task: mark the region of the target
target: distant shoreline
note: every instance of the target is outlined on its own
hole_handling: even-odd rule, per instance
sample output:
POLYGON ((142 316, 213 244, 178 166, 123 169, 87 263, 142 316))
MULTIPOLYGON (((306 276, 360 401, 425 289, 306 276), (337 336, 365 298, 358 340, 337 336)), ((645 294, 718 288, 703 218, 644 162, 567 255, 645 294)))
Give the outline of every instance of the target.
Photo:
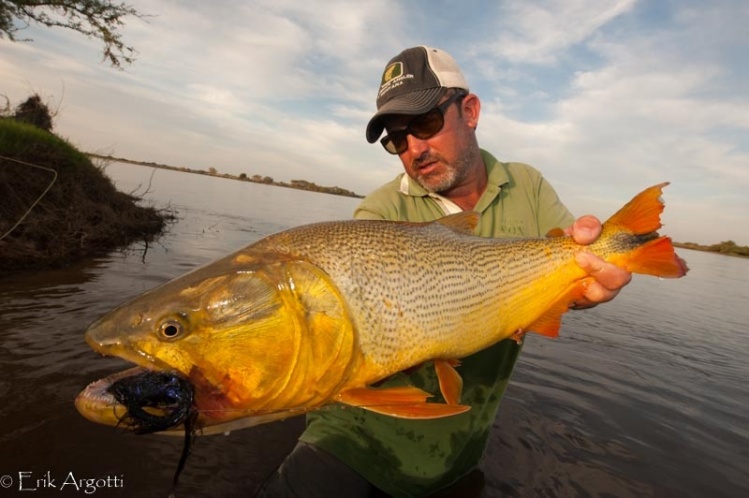
MULTIPOLYGON (((249 177, 245 174, 235 175, 218 172, 215 168, 211 168, 207 171, 173 166, 151 162, 146 162, 108 156, 92 153, 85 153, 90 157, 108 161, 119 162, 151 167, 229 179, 296 189, 357 198, 363 198, 363 196, 339 187, 325 187, 303 180, 293 180, 289 183, 274 181, 271 177, 258 175, 249 177)), ((690 242, 683 243, 673 242, 675 247, 739 257, 749 257, 749 247, 736 245, 732 240, 712 245, 702 245, 690 242)))
POLYGON ((84 153, 89 157, 109 161, 125 163, 189 173, 216 177, 228 179, 296 189, 342 196, 357 198, 363 198, 364 196, 348 190, 335 186, 332 187, 320 186, 314 183, 303 180, 291 180, 290 183, 274 181, 272 177, 258 175, 248 176, 244 173, 237 175, 219 172, 214 168, 209 168, 209 171, 167 165, 150 162, 138 161, 122 158, 91 153, 84 153))
POLYGON ((736 245, 733 241, 720 242, 722 243, 708 246, 698 244, 689 242, 685 243, 673 242, 674 247, 706 252, 710 252, 723 255, 749 258, 749 247, 736 245))

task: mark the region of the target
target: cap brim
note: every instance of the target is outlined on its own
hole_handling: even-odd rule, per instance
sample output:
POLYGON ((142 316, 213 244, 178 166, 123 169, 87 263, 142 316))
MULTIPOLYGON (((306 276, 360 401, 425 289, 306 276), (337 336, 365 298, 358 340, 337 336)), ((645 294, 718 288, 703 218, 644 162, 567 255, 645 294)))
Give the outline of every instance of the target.
POLYGON ((401 115, 415 115, 422 114, 434 108, 441 97, 446 92, 447 88, 443 87, 435 87, 424 90, 414 91, 394 97, 381 106, 377 112, 370 120, 367 126, 366 132, 366 136, 369 143, 373 143, 377 141, 384 129, 384 124, 381 118, 386 115, 400 114, 401 115))

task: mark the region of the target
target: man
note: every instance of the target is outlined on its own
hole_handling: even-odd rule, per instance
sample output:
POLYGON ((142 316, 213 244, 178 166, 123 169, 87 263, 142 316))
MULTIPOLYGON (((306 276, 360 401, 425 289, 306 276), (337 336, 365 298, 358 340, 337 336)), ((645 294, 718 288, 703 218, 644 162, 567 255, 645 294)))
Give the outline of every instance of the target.
MULTIPOLYGON (((575 220, 539 172, 521 163, 502 163, 478 146, 475 132, 480 115, 480 100, 470 92, 466 80, 450 54, 427 46, 405 49, 386 65, 377 99, 378 110, 367 126, 366 139, 373 144, 385 130, 387 134, 380 142, 389 153, 398 155, 406 172, 366 197, 355 212, 355 218, 413 221, 429 221, 467 209, 481 213, 477 234, 486 237, 539 237, 560 226, 580 244, 590 244, 600 235, 601 223, 590 215, 575 220)), ((332 408, 310 414, 299 444, 261 490, 261 496, 338 497, 383 496, 479 496, 481 480, 476 471, 485 449, 492 423, 521 347, 509 339, 462 360, 458 370, 464 381, 461 403, 473 407, 465 414, 434 420, 403 420, 353 408, 332 408)), ((576 262, 596 279, 588 288, 584 299, 570 305, 574 308, 586 308, 612 299, 631 278, 630 274, 587 253, 580 253, 576 262)), ((388 378, 382 385, 410 384, 433 393, 440 392, 432 364, 388 378)))

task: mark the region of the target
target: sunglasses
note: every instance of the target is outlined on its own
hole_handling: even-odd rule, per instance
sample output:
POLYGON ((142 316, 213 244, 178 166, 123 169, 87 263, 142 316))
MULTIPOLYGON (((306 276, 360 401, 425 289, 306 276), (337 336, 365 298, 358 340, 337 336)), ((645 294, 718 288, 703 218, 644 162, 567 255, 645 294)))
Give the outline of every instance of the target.
POLYGON ((425 113, 414 117, 404 128, 391 132, 380 140, 380 142, 387 152, 394 155, 403 153, 408 147, 407 136, 410 134, 419 139, 424 140, 430 138, 440 131, 444 125, 444 114, 450 105, 466 95, 465 93, 457 92, 444 102, 425 113))

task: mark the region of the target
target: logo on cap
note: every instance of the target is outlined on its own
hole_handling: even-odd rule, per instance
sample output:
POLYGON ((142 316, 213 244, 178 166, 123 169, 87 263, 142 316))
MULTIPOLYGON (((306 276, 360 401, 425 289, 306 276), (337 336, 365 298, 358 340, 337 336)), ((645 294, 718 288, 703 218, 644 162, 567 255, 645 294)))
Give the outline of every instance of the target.
POLYGON ((389 65, 385 70, 382 77, 381 86, 393 79, 403 74, 403 66, 402 62, 396 62, 389 65))
MULTIPOLYGON (((395 62, 387 66, 383 74, 380 88, 378 94, 378 99, 383 98, 385 94, 396 88, 400 87, 403 83, 414 79, 414 74, 404 74, 404 67, 403 62, 395 62)), ((378 108, 382 104, 378 103, 378 108)))

